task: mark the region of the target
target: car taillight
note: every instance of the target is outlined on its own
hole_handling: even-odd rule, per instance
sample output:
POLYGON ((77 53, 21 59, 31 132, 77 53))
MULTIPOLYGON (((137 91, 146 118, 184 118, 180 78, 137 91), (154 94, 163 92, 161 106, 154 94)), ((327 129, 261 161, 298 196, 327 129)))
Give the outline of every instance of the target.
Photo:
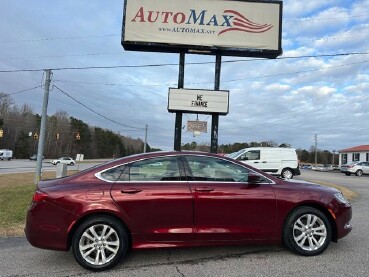
POLYGON ((32 201, 36 203, 40 202, 46 199, 49 196, 46 193, 38 191, 36 191, 33 196, 33 197, 32 201))

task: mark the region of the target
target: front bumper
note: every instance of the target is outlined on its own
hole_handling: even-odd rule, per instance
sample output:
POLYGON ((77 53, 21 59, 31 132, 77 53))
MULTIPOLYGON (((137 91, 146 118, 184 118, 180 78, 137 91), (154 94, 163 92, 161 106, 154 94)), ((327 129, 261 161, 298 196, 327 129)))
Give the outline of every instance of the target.
POLYGON ((352 210, 351 206, 348 202, 347 204, 341 204, 339 209, 335 212, 336 219, 337 235, 337 239, 340 239, 346 236, 351 232, 352 228, 351 222, 352 216, 352 210))

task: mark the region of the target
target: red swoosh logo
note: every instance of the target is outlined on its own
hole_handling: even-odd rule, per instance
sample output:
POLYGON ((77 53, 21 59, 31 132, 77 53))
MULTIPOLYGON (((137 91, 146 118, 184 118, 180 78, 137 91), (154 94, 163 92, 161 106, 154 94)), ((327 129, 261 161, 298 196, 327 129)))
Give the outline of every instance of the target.
POLYGON ((251 21, 244 16, 238 12, 233 10, 225 10, 224 13, 232 14, 234 17, 234 27, 232 27, 225 29, 220 32, 219 32, 218 36, 224 33, 231 31, 240 31, 252 33, 262 33, 267 31, 274 27, 270 24, 259 24, 251 21))

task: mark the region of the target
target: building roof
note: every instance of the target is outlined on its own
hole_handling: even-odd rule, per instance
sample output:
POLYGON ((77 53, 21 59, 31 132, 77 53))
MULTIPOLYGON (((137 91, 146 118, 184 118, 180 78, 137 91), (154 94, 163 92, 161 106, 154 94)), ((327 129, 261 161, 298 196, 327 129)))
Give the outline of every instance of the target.
POLYGON ((366 152, 368 151, 369 153, 369 145, 359 145, 361 146, 356 146, 351 148, 345 149, 339 151, 340 153, 355 152, 366 152))

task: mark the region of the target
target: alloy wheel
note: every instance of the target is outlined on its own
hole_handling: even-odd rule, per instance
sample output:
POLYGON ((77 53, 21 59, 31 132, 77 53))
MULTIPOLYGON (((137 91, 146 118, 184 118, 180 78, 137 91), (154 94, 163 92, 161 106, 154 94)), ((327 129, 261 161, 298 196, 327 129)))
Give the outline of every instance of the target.
POLYGON ((84 260, 90 264, 97 266, 106 264, 110 262, 117 254, 119 250, 120 243, 119 237, 116 231, 111 227, 107 225, 103 224, 97 224, 99 225, 94 225, 84 231, 79 241, 79 250, 81 255, 84 260))
POLYGON ((296 220, 293 226, 293 237, 297 245, 302 249, 306 251, 315 251, 323 246, 327 238, 327 230, 325 225, 322 219, 317 216, 313 214, 305 214, 296 220))

